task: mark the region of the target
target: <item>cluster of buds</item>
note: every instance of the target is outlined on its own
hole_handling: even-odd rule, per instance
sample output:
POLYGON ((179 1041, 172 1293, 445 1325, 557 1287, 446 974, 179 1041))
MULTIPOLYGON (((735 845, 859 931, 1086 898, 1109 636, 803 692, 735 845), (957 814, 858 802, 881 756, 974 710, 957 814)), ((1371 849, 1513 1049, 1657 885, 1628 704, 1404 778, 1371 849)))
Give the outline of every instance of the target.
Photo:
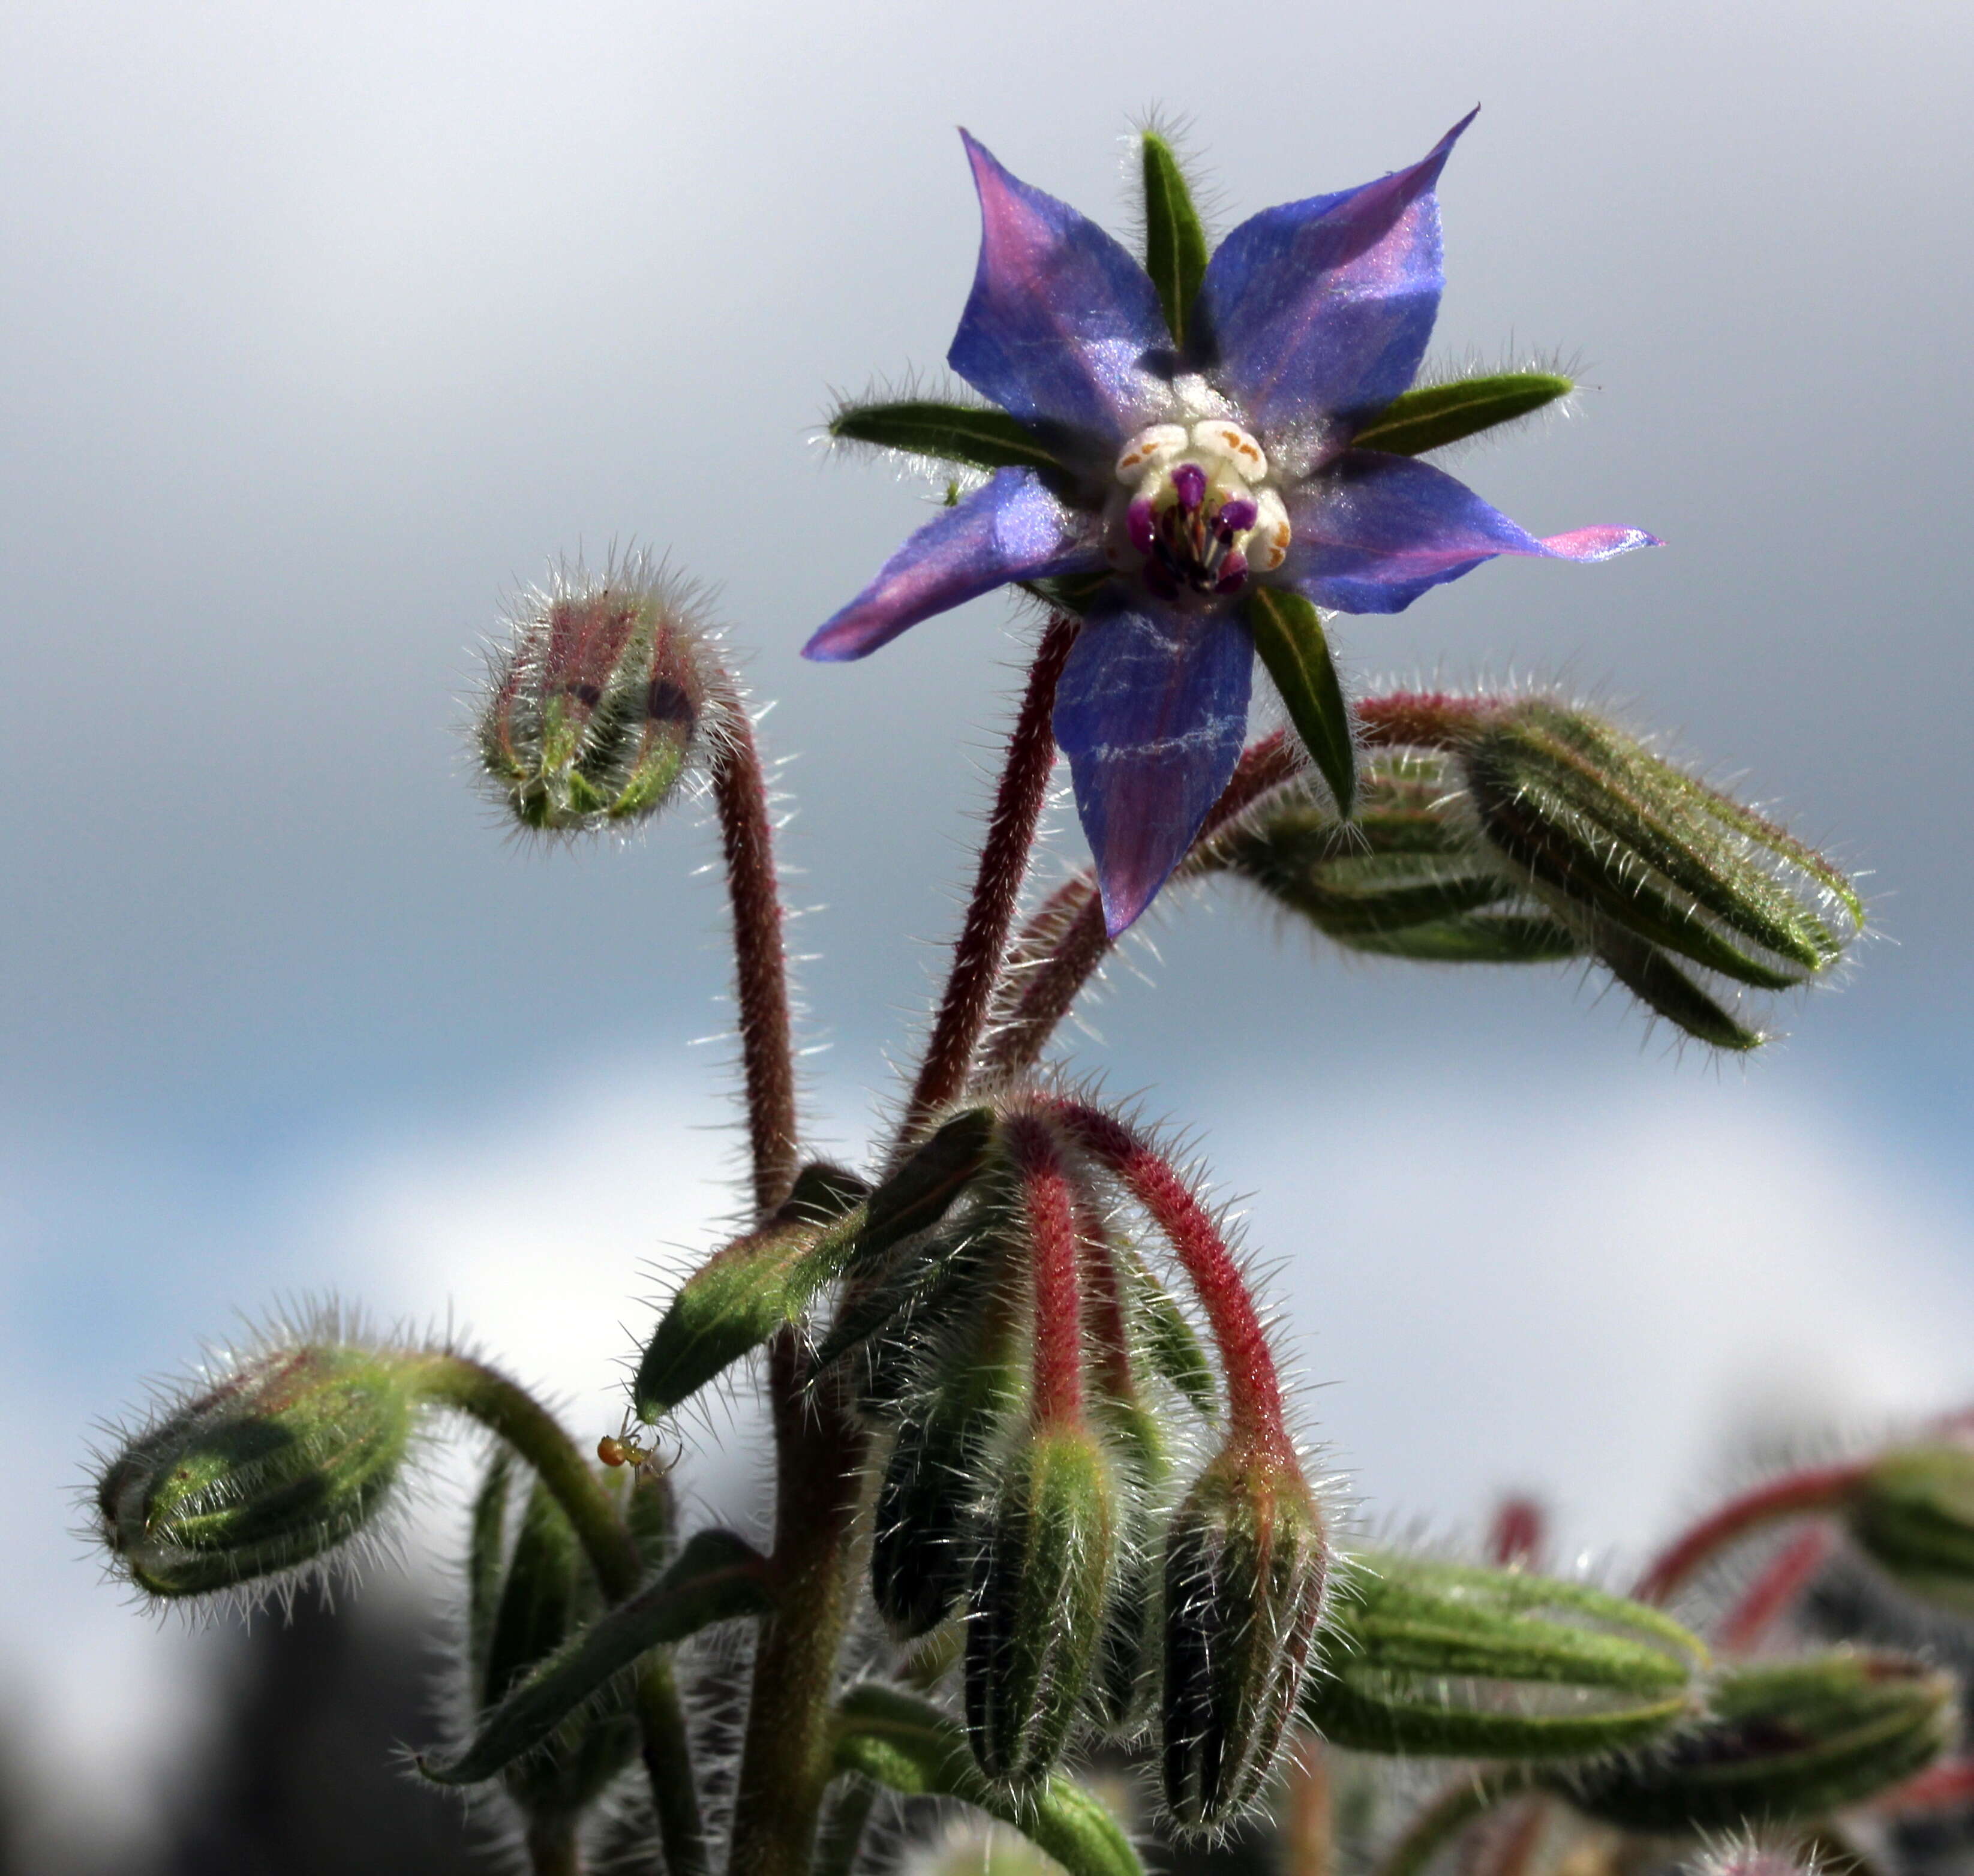
POLYGON ((592 577, 581 566, 559 570, 547 592, 530 592, 513 615, 509 641, 494 651, 477 737, 480 763, 491 785, 523 826, 550 832, 571 832, 634 822, 654 814, 671 799, 705 745, 722 689, 707 629, 694 612, 690 590, 642 555, 634 555, 592 577))
POLYGON ((962 1618, 966 1728, 979 1769, 998 1786, 1019 1789, 1042 1781, 1080 1730, 1127 1733, 1155 1714, 1170 1817, 1184 1830, 1220 1826, 1253 1800, 1271 1766, 1312 1664, 1329 1568, 1323 1517, 1286 1426, 1276 1368, 1259 1314, 1218 1225, 1183 1176, 1138 1132, 1107 1113, 1057 1095, 1025 1091, 949 1118, 895 1176, 907 1190, 938 1183, 944 1202, 935 1223, 854 1262, 821 1359, 854 1363, 864 1409, 890 1434, 876 1500, 871 1585, 880 1613, 904 1640, 962 1618), (1194 1291, 1218 1359, 1209 1360, 1189 1319, 1137 1247, 1142 1233, 1162 1241, 1194 1291), (1204 1433, 1213 1449, 1189 1481, 1181 1459, 1204 1433))
POLYGON ((1336 943, 1359 951, 1437 963, 1523 963, 1592 958, 1655 1014, 1715 1047, 1746 1051, 1766 1039, 1717 995, 1709 979, 1772 992, 1805 984, 1829 970, 1863 926, 1864 907, 1852 884, 1831 864, 1764 816, 1667 760, 1586 710, 1544 694, 1496 697, 1405 693, 1360 701, 1355 715, 1366 749, 1355 816, 1345 823, 1307 785, 1281 789, 1204 859, 1246 878, 1336 943))

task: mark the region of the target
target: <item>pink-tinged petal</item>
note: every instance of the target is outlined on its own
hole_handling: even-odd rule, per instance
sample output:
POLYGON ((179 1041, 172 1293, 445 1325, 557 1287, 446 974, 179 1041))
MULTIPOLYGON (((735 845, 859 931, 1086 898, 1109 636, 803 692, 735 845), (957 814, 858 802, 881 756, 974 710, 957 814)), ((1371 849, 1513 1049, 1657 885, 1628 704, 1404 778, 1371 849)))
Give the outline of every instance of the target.
POLYGON ((1028 471, 1003 468, 986 484, 916 531, 887 562, 872 583, 815 632, 804 648, 804 656, 821 661, 846 661, 864 657, 922 620, 1012 582, 1100 570, 1104 565, 1092 520, 1065 507, 1028 471))
POLYGON ((1057 740, 1070 760, 1080 817, 1095 857, 1108 931, 1114 938, 1139 917, 1184 856, 1231 775, 1243 745, 1252 677, 1253 638, 1232 611, 1183 612, 1115 587, 1105 591, 1087 618, 1060 681, 1054 718, 1057 740))
POLYGON ((1346 453, 1289 497, 1293 546, 1276 579, 1300 590, 1318 605, 1348 612, 1389 613, 1402 610, 1428 588, 1459 577, 1488 559, 1506 554, 1594 562, 1636 547, 1659 545, 1655 537, 1636 528, 1597 526, 1538 540, 1452 477, 1417 459, 1355 450, 1346 453))
POLYGON ((1453 145, 1474 117, 1470 113, 1419 162, 1354 190, 1267 209, 1236 228, 1212 256, 1201 290, 1198 321, 1206 373, 1267 436, 1271 454, 1278 453, 1280 432, 1328 427, 1346 438, 1353 424, 1386 405, 1412 382, 1431 335, 1443 285, 1438 208, 1432 191, 1453 145))
POLYGON ((980 200, 983 234, 974 285, 947 359, 953 370, 984 395, 1026 422, 1067 431, 1105 454, 1158 408, 1162 382, 1145 360, 1169 362, 1172 339, 1153 286, 1138 261, 1112 237, 1070 206, 1012 176, 984 147, 962 132, 980 200))

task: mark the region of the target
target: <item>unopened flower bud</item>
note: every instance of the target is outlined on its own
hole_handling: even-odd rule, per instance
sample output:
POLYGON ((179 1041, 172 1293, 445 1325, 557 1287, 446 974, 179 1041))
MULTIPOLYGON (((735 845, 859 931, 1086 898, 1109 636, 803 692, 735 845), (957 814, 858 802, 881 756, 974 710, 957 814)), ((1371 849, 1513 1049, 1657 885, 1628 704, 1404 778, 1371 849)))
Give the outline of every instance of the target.
POLYGON ((694 613, 687 588, 641 554, 591 576, 580 566, 560 572, 549 592, 530 593, 513 619, 510 641, 496 654, 477 736, 481 761, 491 783, 523 825, 550 831, 571 831, 639 820, 657 811, 672 794, 705 737, 715 674, 707 629, 694 613))
POLYGON ((1945 1442, 1890 1451, 1877 1458, 1846 1500, 1844 1514, 1851 1537, 1867 1556, 1905 1589, 1923 1599, 1966 1614, 1974 1614, 1974 1451, 1966 1445, 1945 1442))
POLYGON ((176 1405, 111 1460, 96 1487, 95 1501, 116 1565, 140 1590, 164 1599, 208 1595, 314 1564, 375 1527, 402 1474, 417 1425, 416 1356, 339 1342, 277 1347, 247 1356, 212 1390, 176 1405))
POLYGON ((998 1297, 989 1299, 989 1318, 939 1386, 902 1417, 876 1501, 871 1570, 873 1597, 879 1610, 903 1639, 923 1635, 949 1615, 966 1589, 972 1520, 989 1491, 984 1476, 1008 1416, 1020 1402, 1018 1378, 1010 1359, 1010 1326, 998 1297))
POLYGON ((1552 1787, 1589 1815, 1626 1828, 1672 1834, 1812 1820, 1877 1796, 1923 1769, 1947 1745, 1954 1725, 1957 1693, 1953 1678, 1910 1658, 1889 1652, 1842 1650, 1808 1660, 1742 1668, 1716 1684, 1707 1717, 1655 1749, 1550 1777, 1552 1787))
POLYGON ((1322 1520, 1306 1481, 1292 1459, 1277 1452, 1228 1448, 1211 1462, 1176 1515, 1166 1541, 1164 1583, 1166 1630, 1161 1727, 1165 1797, 1175 1823, 1192 1831, 1230 1822, 1257 1794, 1272 1766, 1286 1726, 1294 1714, 1322 1615, 1328 1560, 1322 1520))
POLYGON ((1084 1426, 1059 1422, 1035 1430, 1015 1457, 988 1514, 971 1574, 964 1674, 966 1727, 981 1770, 996 1783, 1028 1786, 1045 1776, 1062 1752, 1085 1693, 1102 1632, 1115 1554, 1115 1489, 1101 1445, 1084 1426))
POLYGON ((1737 1835, 1711 1845, 1684 1866, 1688 1876, 1815 1876, 1818 1859, 1803 1845, 1786 1842, 1769 1843, 1754 1836, 1737 1835))
POLYGON ((1761 989, 1786 989, 1833 964, 1863 919, 1861 901, 1836 868, 1762 817, 1700 782, 1592 715, 1554 699, 1531 697, 1495 706, 1479 715, 1458 753, 1487 841, 1637 996, 1691 1032, 1726 1048, 1750 1047, 1761 1038, 1714 1006, 1677 959, 1761 989))
MULTIPOLYGON (((507 1464, 497 1458, 476 1510, 468 1575, 474 1588, 470 1696, 475 1725, 569 1639, 602 1614, 604 1602, 574 1530, 552 1496, 538 1482, 530 1489, 519 1520, 511 1520, 507 1464)), ((550 1821, 572 1821, 591 1805, 638 1750, 638 1723, 622 1686, 614 1683, 599 1700, 577 1707, 543 1749, 513 1761, 501 1775, 507 1796, 537 1828, 550 1821)))
POLYGON ((1359 1556, 1337 1582, 1330 1619, 1338 1637, 1322 1674, 1312 1678, 1303 1701, 1303 1717, 1333 1743, 1356 1750, 1506 1759, 1582 1756, 1637 1745, 1663 1734, 1694 1712, 1707 1651, 1698 1640, 1659 1611, 1582 1585, 1551 1580, 1520 1569, 1490 1569, 1379 1552, 1359 1556))

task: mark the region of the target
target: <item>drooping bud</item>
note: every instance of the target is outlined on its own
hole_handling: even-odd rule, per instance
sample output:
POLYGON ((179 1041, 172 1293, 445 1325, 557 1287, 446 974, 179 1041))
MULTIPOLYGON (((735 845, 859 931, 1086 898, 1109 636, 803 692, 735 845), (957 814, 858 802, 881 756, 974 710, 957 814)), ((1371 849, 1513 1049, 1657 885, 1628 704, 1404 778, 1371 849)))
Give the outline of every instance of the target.
POLYGON ((1819 1859, 1800 1844, 1765 1842, 1756 1835, 1737 1834, 1710 1845, 1684 1866, 1687 1876, 1815 1876, 1819 1859))
POLYGON ((922 1636, 949 1615, 966 1590, 975 1517, 984 1495, 983 1478, 1021 1397, 1020 1378, 1015 1366, 1010 1297, 995 1290, 972 1337, 958 1341, 938 1382, 902 1417, 875 1504, 871 1584, 877 1607, 903 1639, 922 1636))
POLYGON ((320 1563, 352 1540, 375 1532, 391 1503, 417 1430, 417 1354, 327 1340, 248 1353, 211 1390, 174 1406, 110 1461, 96 1486, 95 1502, 116 1567, 146 1594, 171 1599, 212 1594, 320 1563))
POLYGON ((1175 1823, 1185 1830, 1207 1829, 1231 1821, 1257 1795, 1273 1765, 1286 1726, 1295 1714, 1322 1616, 1328 1562, 1322 1520, 1308 1486, 1291 1457, 1264 1448, 1228 1447, 1209 1464, 1175 1517, 1166 1540, 1164 1571, 1165 1640, 1161 1733, 1164 1794, 1175 1823))
POLYGON ((563 833, 642 820, 667 801, 706 739, 717 679, 707 631, 694 612, 690 589, 641 553, 591 576, 581 566, 559 570, 549 591, 530 592, 513 618, 510 640, 495 653, 477 739, 483 767, 495 790, 524 826, 563 833))
POLYGON ((1805 1661, 1740 1668, 1716 1683, 1706 1719, 1651 1750, 1549 1777, 1550 1786, 1590 1816, 1633 1830, 1680 1833, 1812 1820, 1879 1795, 1925 1768, 1949 1741, 1958 1694, 1953 1678, 1910 1657, 1884 1651, 1841 1650, 1805 1661))
POLYGON ((1334 1743, 1356 1750, 1509 1759, 1586 1756, 1654 1740, 1694 1713, 1707 1651, 1697 1638, 1659 1611, 1582 1585, 1551 1580, 1520 1569, 1489 1569, 1380 1552, 1358 1557, 1336 1586, 1330 1619, 1339 1638, 1321 1674, 1311 1678, 1303 1704, 1303 1717, 1334 1743))
POLYGON ((1844 1503, 1844 1518, 1851 1537, 1867 1556, 1910 1593, 1963 1614, 1974 1613, 1974 1451, 1963 1445, 1943 1442, 1886 1452, 1874 1461, 1844 1503))
MULTIPOLYGON (((474 1635, 470 1692, 475 1729, 508 1694, 602 1613, 605 1603, 572 1528, 551 1495, 537 1482, 529 1491, 518 1520, 511 1520, 508 1466, 497 1458, 476 1508, 469 1574, 474 1589, 474 1635)), ((572 1826, 636 1754, 640 1743, 638 1723, 625 1686, 619 1681, 572 1712, 543 1748, 511 1763, 501 1775, 507 1796, 539 1833, 572 1826)))
POLYGON ((987 1515, 969 1581, 964 1675, 966 1727, 978 1763, 988 1778, 1010 1785, 1028 1785, 1045 1776, 1063 1752, 1089 1682, 1103 1625, 1115 1552, 1115 1489, 1101 1445, 1084 1426, 1069 1422, 1035 1432, 1015 1458, 987 1515))
POLYGON ((1549 698, 1527 697, 1498 706, 1481 717, 1458 754, 1484 836, 1563 922, 1579 931, 1603 963, 1641 1000, 1703 1038, 1729 1048, 1750 1047, 1760 1038, 1730 1017, 1708 1018, 1709 997, 1690 980, 1677 959, 1758 989, 1785 989, 1833 964, 1863 919, 1861 901, 1837 870, 1770 823, 1585 712, 1549 698))

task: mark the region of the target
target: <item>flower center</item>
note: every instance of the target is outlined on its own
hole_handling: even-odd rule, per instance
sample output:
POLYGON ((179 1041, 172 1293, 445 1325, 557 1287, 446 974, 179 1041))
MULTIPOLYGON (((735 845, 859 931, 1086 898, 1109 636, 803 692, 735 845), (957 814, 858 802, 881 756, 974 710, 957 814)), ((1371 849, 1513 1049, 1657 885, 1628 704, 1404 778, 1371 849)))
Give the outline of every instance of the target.
POLYGON ((1149 589, 1162 599, 1225 596, 1240 591, 1251 572, 1272 572, 1283 563, 1291 536, 1284 504, 1267 480, 1267 458, 1253 436, 1230 421, 1213 418, 1186 426, 1175 423, 1150 426, 1130 440, 1115 464, 1118 487, 1107 507, 1106 553, 1114 569, 1138 574, 1149 589))

